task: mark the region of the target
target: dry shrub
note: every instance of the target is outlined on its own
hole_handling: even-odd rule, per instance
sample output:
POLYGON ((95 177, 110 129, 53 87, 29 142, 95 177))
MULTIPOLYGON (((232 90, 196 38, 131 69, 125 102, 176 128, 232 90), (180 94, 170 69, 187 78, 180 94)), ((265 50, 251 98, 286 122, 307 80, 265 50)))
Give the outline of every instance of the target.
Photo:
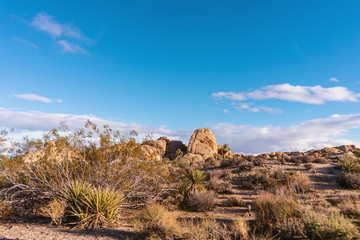
POLYGON ((254 208, 256 219, 256 223, 258 228, 264 230, 268 230, 273 231, 284 225, 289 227, 298 221, 301 216, 300 206, 292 199, 288 198, 284 198, 268 193, 264 193, 254 200, 254 208))
POLYGON ((223 167, 237 166, 241 164, 242 163, 246 162, 246 160, 240 157, 235 157, 233 158, 225 159, 222 161, 220 166, 223 167))
POLYGON ((320 158, 316 158, 314 161, 314 163, 324 164, 328 164, 329 163, 328 159, 321 157, 320 158))
POLYGON ((217 193, 232 193, 232 184, 229 182, 222 180, 210 180, 207 185, 209 189, 215 191, 217 193))
POLYGON ((254 163, 250 162, 247 162, 239 164, 238 171, 239 172, 247 172, 251 171, 254 167, 254 163))
POLYGON ((247 223, 243 218, 239 217, 237 219, 232 222, 231 227, 230 227, 233 239, 237 239, 246 240, 248 239, 248 232, 249 228, 247 223))
POLYGON ((42 212, 47 216, 51 218, 53 224, 54 223, 56 225, 61 225, 65 216, 66 207, 66 203, 62 201, 57 199, 53 199, 47 206, 42 208, 42 212))
POLYGON ((245 201, 239 196, 233 196, 229 197, 226 201, 226 204, 231 207, 241 207, 245 206, 245 201))
POLYGON ((310 170, 314 169, 314 165, 310 163, 305 163, 307 164, 304 164, 305 169, 309 171, 310 170))
POLYGON ((190 221, 185 221, 182 223, 186 229, 186 233, 184 234, 182 239, 197 240, 215 240, 219 239, 226 240, 231 239, 231 234, 227 229, 225 225, 217 223, 214 219, 208 218, 204 218, 206 219, 201 219, 200 221, 188 220, 190 221))
POLYGON ((342 187, 350 189, 354 189, 359 190, 360 188, 360 175, 359 173, 345 172, 346 173, 342 173, 339 177, 339 182, 342 187))
POLYGON ((165 207, 157 203, 152 203, 144 208, 133 222, 135 229, 142 238, 143 239, 146 237, 152 236, 154 239, 156 235, 161 239, 169 238, 177 236, 180 234, 180 230, 179 225, 173 213, 168 211, 165 207))
POLYGON ((329 216, 320 214, 313 211, 308 211, 303 215, 304 229, 305 233, 309 239, 319 239, 340 240, 344 240, 359 239, 359 233, 355 225, 353 225, 351 221, 340 214, 335 212, 329 216))
POLYGON ((346 196, 342 196, 334 200, 335 205, 340 209, 341 213, 345 215, 360 216, 360 204, 359 197, 356 195, 344 195, 346 196))
POLYGON ((213 191, 205 192, 200 191, 196 191, 192 194, 191 194, 187 201, 185 203, 185 208, 194 211, 209 211, 214 209, 215 205, 215 194, 213 191))
POLYGON ((287 185, 290 191, 294 192, 295 193, 306 193, 310 191, 311 187, 311 182, 308 176, 300 172, 296 172, 288 176, 287 181, 287 185))
POLYGON ((255 165, 253 166, 264 166, 265 162, 265 159, 261 157, 257 157, 251 162, 255 165))

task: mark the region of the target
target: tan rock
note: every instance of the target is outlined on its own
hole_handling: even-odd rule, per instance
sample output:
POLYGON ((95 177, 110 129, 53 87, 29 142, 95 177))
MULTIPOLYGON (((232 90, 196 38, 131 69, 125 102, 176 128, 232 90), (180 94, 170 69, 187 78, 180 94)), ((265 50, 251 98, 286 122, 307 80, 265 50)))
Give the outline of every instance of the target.
POLYGON ((164 136, 161 137, 157 140, 163 140, 167 143, 166 144, 170 142, 170 139, 168 137, 164 136))
POLYGON ((205 160, 209 157, 213 156, 214 153, 218 153, 218 148, 214 134, 207 128, 202 128, 194 131, 194 132, 190 139, 189 144, 188 150, 190 153, 203 155, 202 156, 205 160))
POLYGON ((56 141, 58 140, 54 140, 45 143, 43 148, 35 152, 30 152, 23 155, 22 158, 23 159, 25 163, 29 163, 34 162, 40 160, 50 160, 60 162, 58 161, 69 160, 74 160, 79 158, 80 156, 78 152, 74 149, 64 142, 56 141))
POLYGON ((153 147, 159 150, 163 154, 161 155, 165 154, 166 150, 166 146, 167 144, 165 140, 147 140, 149 141, 145 141, 142 145, 148 145, 153 147))
POLYGON ((344 146, 335 147, 338 149, 344 152, 352 151, 357 150, 356 146, 354 145, 342 145, 344 146))
POLYGON ((162 155, 159 149, 156 148, 152 146, 148 145, 142 145, 141 148, 144 158, 147 159, 161 160, 162 155))

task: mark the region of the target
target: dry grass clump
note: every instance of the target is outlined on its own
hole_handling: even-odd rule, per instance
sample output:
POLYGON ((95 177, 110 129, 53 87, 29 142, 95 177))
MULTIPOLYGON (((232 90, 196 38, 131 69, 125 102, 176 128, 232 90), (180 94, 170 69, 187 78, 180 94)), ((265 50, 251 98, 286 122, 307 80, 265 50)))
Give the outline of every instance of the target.
POLYGON ((63 202, 63 201, 56 199, 54 199, 45 207, 42 208, 42 212, 47 216, 51 218, 52 222, 50 223, 54 223, 56 225, 61 225, 64 219, 64 217, 66 209, 66 203, 63 202))
POLYGON ((281 225, 290 225, 294 223, 298 219, 301 217, 301 210, 299 205, 292 199, 288 198, 284 198, 268 193, 263 193, 257 198, 253 201, 254 207, 253 207, 255 214, 257 227, 264 230, 273 230, 277 228, 281 225))
POLYGON ((351 221, 340 214, 335 212, 329 216, 320 214, 313 211, 308 211, 303 214, 304 232, 309 239, 318 239, 341 240, 345 240, 358 239, 360 236, 358 231, 355 225, 351 221))
POLYGON ((310 163, 306 163, 308 164, 304 164, 305 169, 309 171, 310 170, 314 169, 314 165, 310 163))
POLYGON ((249 240, 248 239, 248 234, 249 228, 247 223, 243 218, 239 217, 233 221, 230 227, 233 239, 249 240))
POLYGON ((190 196, 183 206, 187 209, 193 211, 210 211, 214 209, 215 207, 215 199, 216 195, 213 191, 205 192, 197 191, 190 195, 190 196))
POLYGON ((239 174, 241 172, 247 172, 252 171, 252 170, 254 167, 254 163, 250 162, 246 162, 239 164, 238 169, 239 174))
POLYGON ((207 185, 209 189, 215 191, 217 193, 232 193, 232 184, 230 182, 222 180, 210 180, 207 185))
POLYGON ((246 159, 244 159, 240 157, 236 157, 232 158, 225 159, 221 162, 220 166, 223 167, 237 166, 241 164, 242 163, 246 162, 246 159))
POLYGON ((245 202, 240 196, 233 196, 229 197, 226 201, 226 205, 230 206, 231 207, 241 207, 245 206, 246 203, 245 202))
POLYGON ((152 203, 144 208, 133 222, 134 227, 137 232, 143 239, 149 237, 156 239, 156 238, 161 239, 165 239, 174 237, 180 235, 180 228, 176 218, 173 213, 168 211, 165 207, 157 203, 152 203))

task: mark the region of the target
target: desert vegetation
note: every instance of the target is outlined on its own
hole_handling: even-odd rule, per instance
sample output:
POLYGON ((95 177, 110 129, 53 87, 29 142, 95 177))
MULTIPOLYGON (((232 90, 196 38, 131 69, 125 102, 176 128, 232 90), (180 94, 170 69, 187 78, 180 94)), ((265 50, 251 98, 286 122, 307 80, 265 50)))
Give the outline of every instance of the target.
POLYGON ((354 146, 346 146, 301 152, 285 153, 280 152, 247 156, 233 153, 228 145, 217 146, 215 138, 208 129, 199 129, 192 137, 188 146, 180 142, 163 137, 157 140, 147 139, 140 143, 136 132, 122 133, 113 130, 108 126, 99 127, 89 121, 83 127, 70 132, 65 123, 48 133, 41 139, 24 139, 18 142, 11 140, 11 132, 1 131, 0 192, 0 215, 3 222, 34 221, 40 218, 50 225, 82 230, 113 229, 126 225, 135 239, 318 239, 359 239, 360 202, 359 198, 360 180, 359 150, 354 146), (200 141, 202 137, 209 140, 200 141))

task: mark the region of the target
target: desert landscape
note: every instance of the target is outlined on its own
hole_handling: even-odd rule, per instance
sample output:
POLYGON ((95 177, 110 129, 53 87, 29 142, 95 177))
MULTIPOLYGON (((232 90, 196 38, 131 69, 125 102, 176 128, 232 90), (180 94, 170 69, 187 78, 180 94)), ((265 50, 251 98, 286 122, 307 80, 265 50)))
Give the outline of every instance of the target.
MULTIPOLYGON (((187 144, 164 136, 156 140, 144 140, 141 144, 135 141, 136 132, 121 135, 107 127, 99 128, 89 121, 85 127, 65 136, 55 129, 42 139, 28 140, 24 145, 14 144, 2 150, 12 151, 11 157, 2 155, 1 168, 1 219, 0 236, 5 239, 200 239, 358 239, 359 232, 360 201, 359 197, 360 181, 360 150, 352 144, 303 152, 276 152, 253 155, 236 154, 231 151, 231 144, 217 145, 215 135, 208 128, 196 129, 187 144), (100 144, 89 142, 89 136, 100 138, 100 144)), ((2 132, 3 143, 7 135, 2 132)))
POLYGON ((0 0, 0 240, 116 240, 360 240, 360 1, 246 0, 238 1, 200 0, 191 1, 157 0, 57 1, 35 0, 0 0))

